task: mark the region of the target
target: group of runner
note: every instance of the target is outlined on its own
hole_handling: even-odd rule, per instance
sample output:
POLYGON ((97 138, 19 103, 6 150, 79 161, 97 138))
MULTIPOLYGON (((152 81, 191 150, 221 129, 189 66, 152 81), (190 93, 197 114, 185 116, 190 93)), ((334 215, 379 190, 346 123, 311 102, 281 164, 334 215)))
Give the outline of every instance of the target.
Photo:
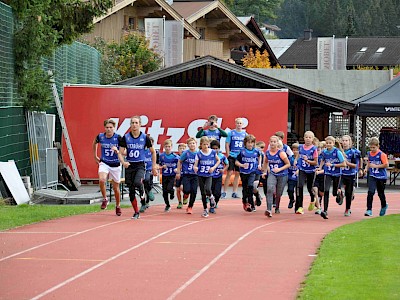
POLYGON ((272 213, 279 214, 282 194, 287 184, 289 198, 288 209, 294 208, 295 214, 304 214, 303 203, 303 190, 305 184, 310 195, 309 209, 327 220, 331 185, 333 195, 340 206, 345 201, 344 216, 350 216, 356 177, 360 169, 368 173, 368 188, 366 216, 372 216, 372 208, 373 196, 377 190, 381 203, 380 216, 384 216, 388 207, 385 196, 388 161, 386 154, 379 150, 379 140, 375 138, 370 139, 367 160, 364 170, 360 151, 353 147, 351 137, 346 135, 339 140, 329 135, 324 141, 319 141, 311 130, 304 133, 304 144, 295 143, 290 147, 283 143, 284 133, 280 131, 271 136, 267 144, 263 141, 256 141, 255 137, 243 129, 243 121, 240 117, 235 120, 235 128, 227 133, 219 127, 217 115, 211 115, 195 136, 178 145, 178 154, 172 152, 173 145, 170 139, 165 140, 160 154, 153 148, 153 139, 140 131, 141 123, 140 116, 132 116, 130 131, 122 137, 115 133, 115 123, 111 118, 104 121, 105 132, 98 134, 93 143, 94 158, 99 165, 98 171, 100 188, 103 198, 101 208, 106 210, 108 203, 106 192, 106 181, 111 179, 116 201, 116 215, 121 216, 119 183, 121 178, 121 164, 125 169, 125 183, 129 188, 129 198, 134 211, 132 219, 138 219, 154 198, 152 191, 153 176, 162 175, 162 190, 166 213, 171 210, 170 202, 176 195, 178 199, 177 209, 182 209, 187 204, 186 213, 192 214, 199 186, 203 207, 202 217, 208 217, 210 213, 215 213, 220 199, 227 197, 227 188, 230 184, 232 175, 234 173, 232 198, 239 198, 238 189, 240 178, 242 186, 242 199, 243 209, 248 212, 256 212, 256 206, 262 206, 262 199, 258 187, 262 185, 266 200, 265 216, 272 217, 272 213), (220 151, 220 140, 222 136, 226 138, 225 146, 226 156, 220 151), (98 156, 98 145, 101 145, 101 157, 98 156), (227 174, 223 185, 223 173, 227 174), (196 137, 200 139, 198 148, 196 137), (140 201, 140 209, 138 204, 137 197, 140 201))

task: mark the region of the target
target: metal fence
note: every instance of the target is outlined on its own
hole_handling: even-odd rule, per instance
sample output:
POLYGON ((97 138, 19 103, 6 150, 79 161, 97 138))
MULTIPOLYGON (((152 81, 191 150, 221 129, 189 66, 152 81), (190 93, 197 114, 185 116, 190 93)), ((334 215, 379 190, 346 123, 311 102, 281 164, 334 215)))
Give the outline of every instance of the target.
POLYGON ((57 187, 58 183, 58 149, 56 148, 47 148, 46 151, 46 188, 50 188, 57 187))

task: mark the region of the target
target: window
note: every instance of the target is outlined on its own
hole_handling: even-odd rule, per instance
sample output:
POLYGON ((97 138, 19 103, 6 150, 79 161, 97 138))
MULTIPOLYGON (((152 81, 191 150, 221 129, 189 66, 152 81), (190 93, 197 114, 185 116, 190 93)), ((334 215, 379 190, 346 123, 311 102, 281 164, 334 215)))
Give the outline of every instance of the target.
POLYGON ((358 51, 361 52, 366 52, 368 48, 369 47, 363 47, 358 51))
POLYGON ((379 47, 377 51, 375 52, 377 53, 381 53, 387 48, 383 47, 379 47))

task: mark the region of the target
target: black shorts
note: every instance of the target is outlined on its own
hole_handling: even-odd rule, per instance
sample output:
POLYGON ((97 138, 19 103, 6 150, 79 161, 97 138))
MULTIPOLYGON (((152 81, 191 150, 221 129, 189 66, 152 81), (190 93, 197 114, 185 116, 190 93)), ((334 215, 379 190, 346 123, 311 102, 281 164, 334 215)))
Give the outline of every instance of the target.
POLYGON ((182 186, 182 174, 180 178, 181 179, 175 179, 175 187, 179 187, 178 188, 182 186))
POLYGON ((235 165, 236 158, 229 156, 228 158, 229 164, 228 171, 238 171, 239 173, 239 167, 235 165))

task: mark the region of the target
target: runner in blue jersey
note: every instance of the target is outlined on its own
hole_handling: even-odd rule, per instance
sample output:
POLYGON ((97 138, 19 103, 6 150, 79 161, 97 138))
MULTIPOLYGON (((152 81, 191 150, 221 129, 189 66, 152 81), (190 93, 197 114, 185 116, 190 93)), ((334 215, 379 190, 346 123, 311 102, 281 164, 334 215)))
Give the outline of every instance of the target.
POLYGON ((370 150, 367 154, 368 156, 368 160, 366 168, 366 171, 368 171, 368 186, 367 205, 367 209, 364 215, 367 216, 373 216, 372 210, 373 198, 376 190, 381 203, 381 207, 379 215, 384 216, 388 207, 385 194, 385 189, 387 178, 387 173, 386 169, 389 165, 387 155, 379 149, 379 139, 375 137, 370 139, 369 146, 370 150))
POLYGON ((163 197, 165 204, 165 212, 169 212, 170 210, 169 195, 172 201, 174 194, 174 186, 177 169, 178 159, 179 161, 179 156, 172 152, 172 140, 168 139, 163 142, 163 153, 160 154, 159 162, 162 173, 162 183, 163 197))
MULTIPOLYGON (((255 201, 256 206, 261 206, 262 202, 260 193, 258 189, 261 183, 262 183, 265 196, 267 195, 267 180, 266 173, 262 170, 257 169, 253 188, 253 193, 255 197, 256 201, 256 203, 255 201)), ((260 150, 261 156, 261 165, 265 164, 264 163, 265 157, 264 151, 265 147, 265 142, 263 141, 256 141, 255 147, 260 150)), ((252 210, 252 211, 256 211, 255 205, 254 207, 253 205, 252 210)))
POLYGON ((343 170, 341 180, 344 187, 346 203, 346 208, 343 216, 351 216, 351 205, 353 197, 355 180, 358 173, 358 171, 361 155, 360 151, 358 149, 352 148, 352 138, 348 135, 344 135, 342 138, 343 149, 345 154, 346 166, 343 170))
POLYGON ((267 208, 264 214, 268 217, 272 217, 272 211, 273 197, 274 191, 276 194, 276 204, 275 213, 278 214, 280 213, 280 200, 285 186, 287 182, 288 167, 290 167, 290 163, 288 158, 286 154, 283 150, 283 144, 277 136, 271 136, 269 146, 270 144, 270 149, 266 151, 265 156, 265 160, 264 164, 268 167, 267 192, 267 208))
POLYGON ((229 165, 225 180, 222 194, 222 198, 226 198, 226 192, 229 185, 232 173, 234 173, 233 189, 232 198, 239 198, 237 193, 239 180, 239 168, 235 164, 236 159, 241 150, 244 149, 244 145, 243 141, 247 133, 242 129, 243 125, 243 121, 242 118, 235 118, 235 129, 230 131, 226 140, 226 154, 228 158, 229 165))
POLYGON ((212 140, 210 144, 211 149, 215 150, 218 154, 218 156, 220 159, 220 163, 216 169, 212 176, 212 193, 215 198, 215 202, 216 202, 215 208, 219 207, 218 206, 218 203, 221 197, 222 183, 222 178, 224 173, 227 169, 229 165, 229 161, 228 160, 223 153, 220 152, 220 142, 216 140, 212 140))
MULTIPOLYGON (((315 171, 313 188, 313 192, 315 199, 315 206, 317 209, 314 214, 321 214, 322 198, 323 200, 324 194, 324 180, 325 182, 324 170, 322 169, 317 168, 315 171)), ((318 140, 317 144, 318 158, 318 167, 320 164, 322 159, 321 154, 326 148, 326 142, 324 141, 319 142, 318 140)))
POLYGON ((325 138, 326 145, 326 149, 321 153, 321 160, 320 164, 319 169, 324 169, 324 207, 320 214, 323 219, 328 219, 329 193, 332 182, 333 184, 333 196, 337 197, 337 201, 340 206, 342 204, 342 200, 338 195, 338 190, 340 187, 340 182, 342 170, 346 165, 343 154, 340 147, 340 143, 337 143, 337 147, 335 147, 336 140, 333 136, 329 136, 325 138))
POLYGON ((295 192, 297 185, 298 177, 298 173, 297 162, 299 155, 299 144, 295 142, 292 146, 293 156, 289 157, 290 167, 288 170, 288 186, 287 190, 289 198, 289 202, 288 207, 289 209, 293 208, 295 201, 295 192))
POLYGON ((261 159, 261 153, 259 149, 255 147, 255 139, 254 135, 247 135, 243 141, 245 148, 240 151, 234 164, 239 167, 240 176, 242 183, 242 190, 243 198, 242 196, 243 209, 248 212, 252 212, 254 205, 253 195, 254 183, 256 175, 257 170, 262 170, 261 159))
POLYGON ((317 147, 313 145, 313 141, 315 137, 313 131, 306 131, 304 134, 304 144, 299 145, 299 158, 297 162, 297 166, 299 170, 298 175, 297 193, 297 197, 295 206, 295 210, 296 214, 304 214, 303 203, 303 186, 307 181, 307 188, 311 198, 309 209, 311 211, 314 209, 315 199, 313 192, 313 183, 315 171, 318 162, 318 158, 317 147))
POLYGON ((131 124, 130 131, 121 139, 120 146, 120 150, 118 156, 120 161, 126 169, 125 172, 125 182, 129 188, 129 196, 134 212, 132 219, 138 219, 140 216, 136 198, 136 191, 138 192, 142 202, 144 198, 144 189, 143 182, 145 175, 145 157, 146 149, 148 148, 152 155, 152 172, 155 177, 157 174, 156 157, 156 153, 149 137, 140 131, 141 124, 141 120, 140 116, 133 116, 131 119, 131 124))
MULTIPOLYGON (((146 148, 145 159, 146 171, 144 181, 143 181, 145 193, 146 197, 145 202, 141 202, 141 204, 140 213, 145 212, 146 209, 149 208, 149 203, 150 201, 154 201, 154 195, 152 191, 153 187, 153 176, 152 171, 153 167, 152 160, 152 154, 150 150, 146 148)), ((158 152, 156 149, 156 160, 158 163, 158 152)), ((151 141, 152 145, 154 143, 154 139, 151 137, 149 137, 151 141)))
POLYGON ((116 215, 121 216, 120 199, 120 187, 119 187, 121 176, 121 165, 118 158, 119 144, 121 137, 114 132, 116 124, 115 120, 109 119, 104 121, 105 132, 98 134, 93 142, 93 149, 95 161, 98 165, 99 185, 103 199, 101 205, 101 209, 106 209, 108 205, 108 200, 106 194, 106 184, 108 175, 112 181, 112 184, 116 201, 116 215), (99 158, 97 154, 99 143, 101 148, 101 157, 99 158))
MULTIPOLYGON (((183 205, 186 205, 188 201, 188 194, 184 194, 183 191, 183 188, 182 179, 180 175, 178 179, 178 177, 175 178, 175 183, 176 193, 178 200, 178 204, 177 209, 182 209, 183 205), (183 197, 183 202, 182 200, 183 197)), ((179 143, 178 146, 178 156, 180 157, 185 150, 186 148, 186 144, 184 143, 179 143)))
POLYGON ((210 141, 208 137, 203 136, 200 140, 200 149, 196 155, 195 159, 195 163, 193 167, 195 172, 198 176, 199 184, 202 197, 203 209, 204 209, 202 217, 208 217, 208 212, 207 205, 208 199, 210 202, 210 212, 213 213, 215 212, 215 199, 211 192, 212 182, 212 175, 220 163, 220 160, 215 150, 209 149, 210 141))
POLYGON ((227 137, 228 135, 224 130, 219 127, 218 123, 218 119, 216 115, 212 115, 210 116, 209 116, 208 120, 198 132, 196 135, 196 138, 201 138, 202 136, 206 136, 210 139, 214 139, 218 141, 220 141, 221 137, 227 137))
POLYGON ((186 142, 189 149, 184 151, 180 157, 179 161, 178 161, 176 178, 178 179, 182 177, 183 191, 185 195, 189 194, 189 203, 185 213, 192 214, 192 211, 196 197, 197 193, 198 183, 198 178, 194 170, 194 166, 195 160, 197 153, 197 144, 196 139, 192 138, 188 138, 186 142))

